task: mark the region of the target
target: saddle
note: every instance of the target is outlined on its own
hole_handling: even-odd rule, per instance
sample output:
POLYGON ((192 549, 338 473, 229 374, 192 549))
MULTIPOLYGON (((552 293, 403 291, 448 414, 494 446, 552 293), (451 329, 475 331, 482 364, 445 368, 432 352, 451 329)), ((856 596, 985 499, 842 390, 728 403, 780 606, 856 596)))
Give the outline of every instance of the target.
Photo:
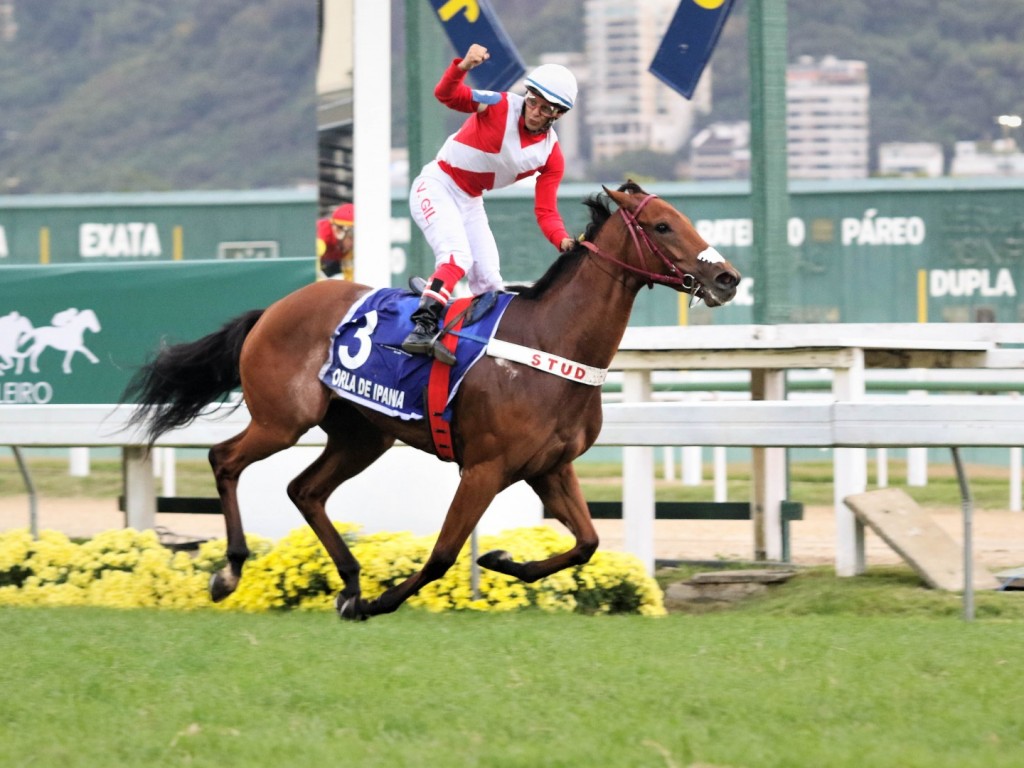
MULTIPOLYGON (((451 371, 451 366, 434 359, 431 368, 426 397, 430 430, 437 454, 442 460, 453 461, 454 457, 449 419, 445 417, 445 408, 447 404, 451 371)), ((473 325, 497 304, 497 293, 489 292, 471 298, 457 299, 446 307, 438 341, 458 359, 459 332, 464 325, 473 325)), ((422 278, 412 277, 409 284, 414 293, 421 294, 426 284, 422 278)))
POLYGON ((457 354, 456 365, 448 366, 422 355, 410 355, 401 349, 401 342, 412 328, 410 316, 418 301, 415 295, 396 289, 378 289, 367 294, 352 308, 332 335, 330 356, 320 371, 319 379, 339 397, 402 420, 428 419, 436 450, 441 459, 454 460, 448 421, 452 415, 452 401, 464 376, 482 356, 512 295, 491 293, 469 299, 460 299, 449 304, 444 313, 440 343, 457 354))

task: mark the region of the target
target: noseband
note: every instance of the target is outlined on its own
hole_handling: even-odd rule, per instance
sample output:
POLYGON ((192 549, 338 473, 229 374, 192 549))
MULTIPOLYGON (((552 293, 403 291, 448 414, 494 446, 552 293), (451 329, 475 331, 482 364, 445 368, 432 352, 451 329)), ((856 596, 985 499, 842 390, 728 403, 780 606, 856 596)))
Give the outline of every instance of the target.
POLYGON ((644 278, 648 288, 652 288, 655 283, 680 287, 685 292, 695 296, 702 285, 694 275, 681 272, 657 246, 640 224, 637 217, 646 204, 658 196, 654 194, 648 194, 631 213, 623 207, 619 207, 618 212, 622 217, 631 236, 637 253, 642 264, 646 262, 643 250, 644 244, 652 254, 659 257, 671 274, 664 274, 650 271, 631 265, 603 252, 589 241, 582 241, 582 245, 595 254, 615 263, 627 270, 644 278))

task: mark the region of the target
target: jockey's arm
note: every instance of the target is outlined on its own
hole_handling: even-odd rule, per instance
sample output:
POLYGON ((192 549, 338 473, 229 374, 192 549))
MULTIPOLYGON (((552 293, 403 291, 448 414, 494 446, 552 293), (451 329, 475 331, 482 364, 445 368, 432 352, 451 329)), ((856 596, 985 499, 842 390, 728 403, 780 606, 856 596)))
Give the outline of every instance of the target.
POLYGON ((463 58, 453 60, 435 87, 434 94, 439 101, 454 110, 462 112, 482 112, 487 108, 489 101, 474 97, 490 95, 487 91, 475 91, 465 84, 465 74, 481 64, 489 58, 489 54, 484 46, 473 43, 463 58))
POLYGON ((539 226, 546 239, 561 251, 567 250, 573 242, 558 211, 557 204, 557 194, 564 172, 564 158, 557 143, 546 163, 540 170, 535 187, 535 198, 534 213, 539 226))

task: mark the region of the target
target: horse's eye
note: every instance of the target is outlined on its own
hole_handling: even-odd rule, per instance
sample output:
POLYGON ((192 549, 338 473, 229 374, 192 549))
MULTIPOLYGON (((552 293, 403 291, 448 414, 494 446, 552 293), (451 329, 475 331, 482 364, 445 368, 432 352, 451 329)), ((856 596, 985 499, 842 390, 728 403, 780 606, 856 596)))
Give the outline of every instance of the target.
POLYGON ((663 234, 669 232, 671 229, 669 225, 663 222, 661 222, 656 224, 654 228, 656 232, 663 234))

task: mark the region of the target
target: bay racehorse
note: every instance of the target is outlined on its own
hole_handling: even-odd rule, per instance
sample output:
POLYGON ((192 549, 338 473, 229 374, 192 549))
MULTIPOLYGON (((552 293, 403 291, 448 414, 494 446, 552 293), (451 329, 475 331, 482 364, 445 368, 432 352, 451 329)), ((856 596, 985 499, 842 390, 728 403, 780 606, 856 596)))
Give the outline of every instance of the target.
MULTIPOLYGON (((588 563, 599 542, 572 464, 597 438, 602 422, 601 388, 556 376, 524 364, 485 355, 467 374, 452 405, 451 439, 461 479, 433 549, 422 569, 370 601, 360 594, 359 565, 324 510, 328 497, 343 482, 364 470, 397 441, 436 454, 427 420, 401 420, 336 397, 317 377, 329 354, 332 334, 348 309, 372 288, 351 282, 328 280, 302 287, 266 308, 235 317, 218 331, 196 341, 165 347, 134 375, 124 398, 139 403, 131 422, 144 427, 151 444, 164 432, 188 423, 240 385, 252 422, 241 432, 208 452, 226 521, 228 563, 210 579, 211 597, 220 601, 236 589, 248 554, 236 494, 240 473, 249 465, 294 445, 305 432, 318 424, 328 436, 323 453, 288 485, 287 493, 325 547, 345 585, 334 602, 341 618, 359 619, 396 610, 406 599, 447 572, 496 493, 523 479, 539 495, 547 514, 562 522, 576 539, 572 549, 540 561, 515 562, 508 553, 494 550, 478 558, 481 566, 531 582, 568 567, 588 563)), ((592 219, 578 245, 561 255, 536 284, 520 290, 505 312, 495 338, 602 370, 609 366, 626 328, 639 289, 661 283, 717 307, 733 298, 741 276, 672 205, 631 183, 586 200, 592 219)))

